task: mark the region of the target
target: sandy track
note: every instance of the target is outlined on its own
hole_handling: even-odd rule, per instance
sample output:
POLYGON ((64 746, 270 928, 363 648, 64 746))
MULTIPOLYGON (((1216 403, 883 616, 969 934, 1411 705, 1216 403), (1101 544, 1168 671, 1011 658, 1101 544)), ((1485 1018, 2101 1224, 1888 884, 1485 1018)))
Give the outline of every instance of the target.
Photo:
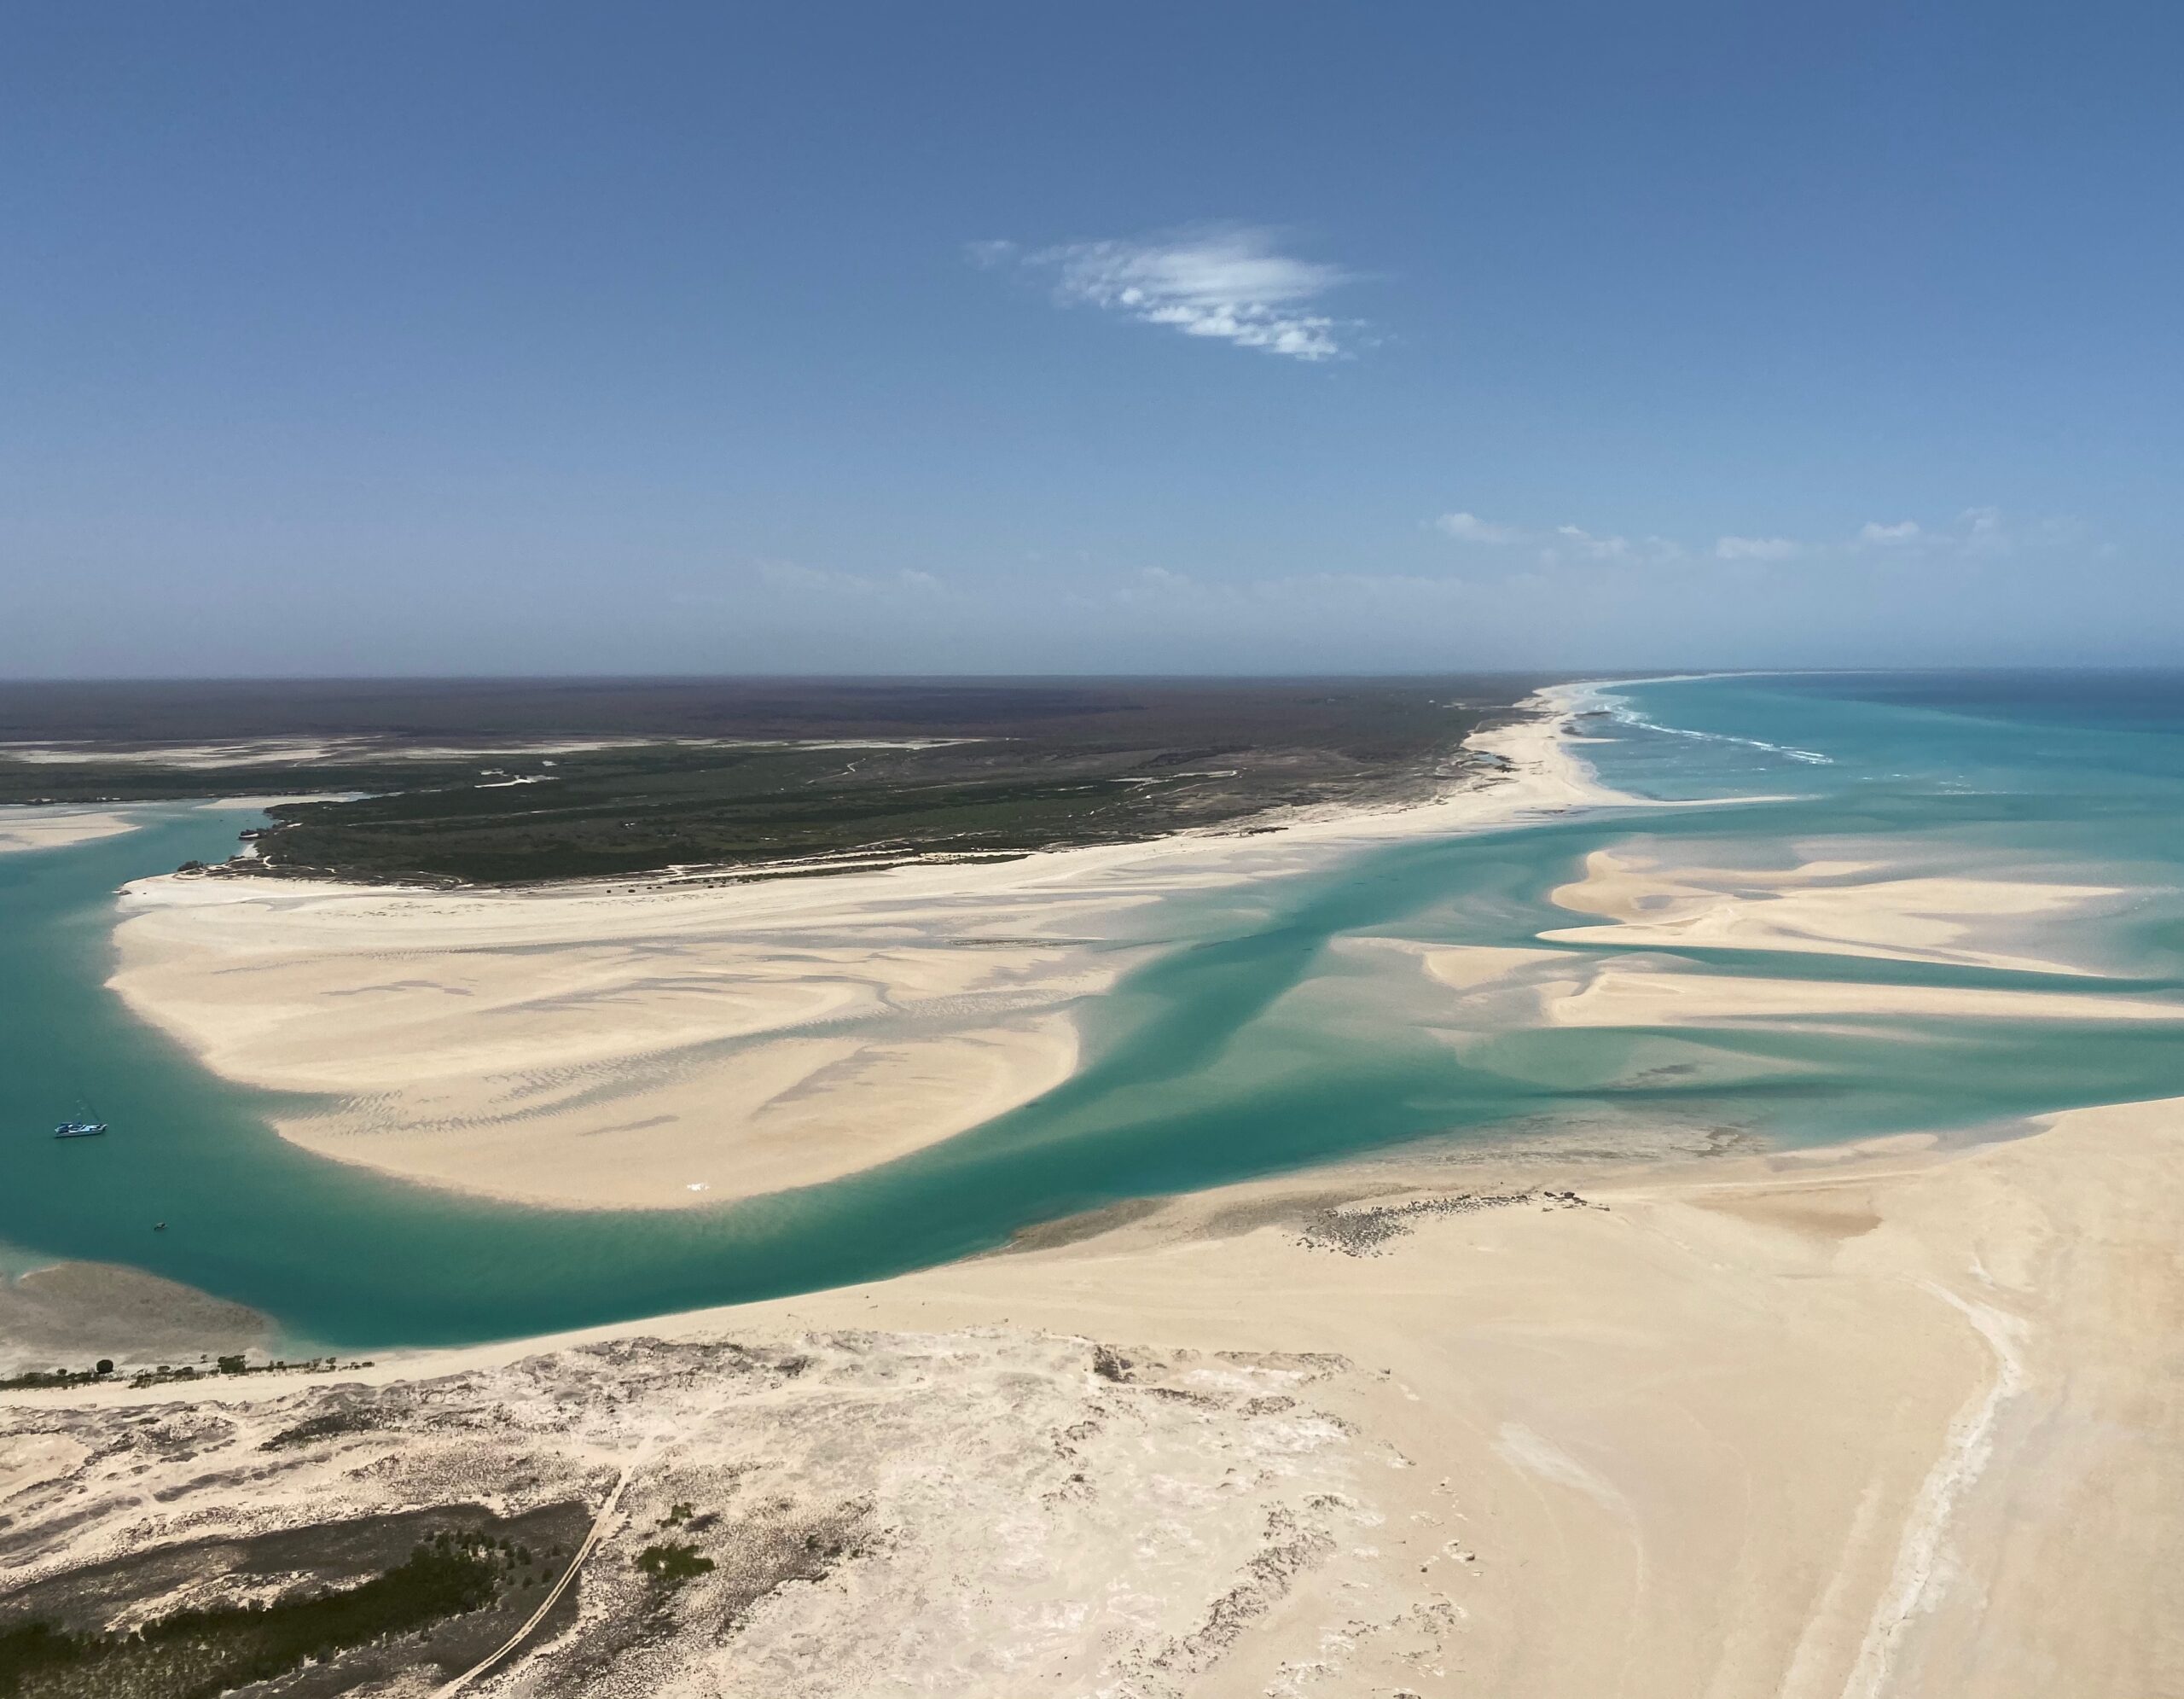
POLYGON ((624 1469, 592 1522, 585 1539, 531 1615, 498 1649, 439 1690, 439 1699, 452 1699, 503 1662, 537 1631, 580 1574, 608 1528, 639 1466, 635 1461, 624 1469))

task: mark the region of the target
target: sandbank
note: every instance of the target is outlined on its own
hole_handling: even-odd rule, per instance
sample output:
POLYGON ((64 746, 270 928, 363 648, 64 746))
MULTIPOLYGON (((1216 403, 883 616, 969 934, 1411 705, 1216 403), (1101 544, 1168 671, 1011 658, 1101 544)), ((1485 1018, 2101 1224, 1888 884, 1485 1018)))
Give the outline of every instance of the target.
POLYGON ((32 765, 126 765, 209 771, 256 765, 298 765, 376 760, 429 762, 559 754, 657 747, 702 748, 799 748, 821 749, 929 748, 979 740, 942 737, 809 739, 631 736, 438 743, 409 742, 386 734, 339 736, 254 738, 199 743, 160 742, 126 745, 107 740, 0 742, 0 759, 32 765))
POLYGON ((642 889, 607 883, 458 892, 173 876, 136 882, 124 893, 113 987, 141 1016, 189 1044, 216 1072, 250 1085, 319 1096, 323 1108, 279 1117, 281 1133, 316 1153, 404 1178, 524 1202, 581 1207, 696 1207, 835 1178, 948 1138, 1059 1084, 1077 1065, 1075 1008, 1143 957, 1124 923, 1131 912, 1172 893, 1298 870, 1374 841, 1477 828, 1618 797, 1596 785, 1562 746, 1563 693, 1548 691, 1530 717, 1472 738, 1502 775, 1413 808, 1376 813, 1304 809, 1263 829, 1043 852, 1002 864, 923 864, 810 879, 642 889))
POLYGON ((0 1272, 0 1376, 60 1368, 81 1370, 102 1358, 154 1365, 263 1347, 275 1331, 267 1318, 246 1307, 212 1298, 194 1289, 126 1266, 89 1262, 65 1262, 27 1270, 12 1277, 0 1272))
POLYGON ((355 792, 321 792, 238 794, 218 797, 195 805, 202 812, 225 812, 247 809, 269 809, 278 806, 321 801, 348 800, 357 795, 355 792))
POLYGON ((1600 849, 1587 856, 1584 877, 1555 889, 1551 900, 1574 912, 1605 917, 1611 924, 1562 928, 1542 934, 1546 940, 1578 943, 1820 953, 2050 973, 2092 972, 2071 963, 1974 946, 1972 937, 1993 934, 1998 923, 2050 921, 2126 894, 2117 888, 2018 878, 1940 876, 1891 870, 1883 863, 1838 857, 1806 859, 1791 869, 1771 871, 1664 863, 1662 854, 1600 849))
POLYGON ((1489 1031, 1539 1025, 1662 1029, 1958 1021, 2184 1021, 2184 1004, 2173 997, 2108 992, 2098 968, 2053 953, 2025 953, 2032 942, 2053 953, 2081 935, 2056 924, 2132 894, 2120 888, 2016 876, 1997 864, 1978 876, 1939 877, 1915 870, 1900 858, 1925 852, 1869 842, 1818 842, 1798 865, 1777 870, 1718 868, 1673 858, 1674 846, 1595 850, 1586 855, 1583 877, 1554 887, 1549 899, 1563 910, 1609 917, 1610 924, 1542 928, 1531 946, 1447 946, 1387 935, 1344 940, 1342 949, 1397 952, 1416 957, 1431 983, 1456 995, 1416 1007, 1419 1020, 1447 1030, 1489 1031), (1693 950, 1908 962, 2040 976, 2040 984, 1955 986, 1734 972, 1678 953, 1693 950))
MULTIPOLYGON (((125 896, 113 986, 134 1009, 231 1079, 318 1100, 277 1118, 282 1134, 318 1154, 422 1182, 523 1202, 594 1207, 694 1207, 839 1178, 945 1139, 1059 1085, 1077 1065, 1077 1010, 1158 946, 1134 936, 1130 916, 1164 897, 1304 870, 1380 840, 1476 829, 1576 806, 1629 801, 1593 783, 1563 739, 1576 688, 1541 693, 1537 715, 1472 739, 1509 777, 1408 811, 1304 813, 1269 830, 1045 852, 1002 864, 919 864, 796 881, 447 891, 171 876, 137 882, 125 896)), ((1456 1004, 1419 1016, 1496 1031, 1517 1023, 1662 1027, 1913 1020, 2178 1020, 2174 1001, 2030 988, 1955 988, 1691 971, 1677 946, 1920 962, 2091 980, 2096 968, 2055 956, 2059 922, 2125 895, 2110 887, 2023 877, 2003 867, 1938 877, 1888 845, 1848 840, 1811 842, 1786 870, 1719 869, 1657 841, 1595 852, 1552 900, 1602 923, 1548 928, 1536 946, 1440 947, 1397 938, 1345 940, 1339 948, 1408 951, 1456 1004)))
POLYGON ((132 816, 108 809, 56 805, 0 805, 0 854, 61 848, 135 830, 141 823, 132 816))
POLYGON ((1561 1025, 1611 1027, 1730 1027, 1744 1024, 1843 1021, 2184 1021, 2184 1004, 2151 998, 2051 993, 2024 990, 1904 986, 1696 973, 1623 959, 1594 966, 1580 987, 1554 990, 1542 999, 1546 1018, 1561 1025))

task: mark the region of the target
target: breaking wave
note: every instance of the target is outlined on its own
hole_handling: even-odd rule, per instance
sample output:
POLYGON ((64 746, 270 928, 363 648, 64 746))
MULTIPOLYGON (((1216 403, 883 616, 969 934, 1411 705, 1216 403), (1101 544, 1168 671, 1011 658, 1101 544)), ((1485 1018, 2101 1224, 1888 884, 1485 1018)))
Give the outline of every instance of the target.
POLYGON ((1618 724, 1642 730, 1701 742, 1730 744, 1750 748, 1808 765, 1834 765, 1833 758, 1819 752, 1754 738, 1661 724, 1639 713, 1629 699, 1604 691, 1588 692, 1585 702, 1604 713, 1618 724))

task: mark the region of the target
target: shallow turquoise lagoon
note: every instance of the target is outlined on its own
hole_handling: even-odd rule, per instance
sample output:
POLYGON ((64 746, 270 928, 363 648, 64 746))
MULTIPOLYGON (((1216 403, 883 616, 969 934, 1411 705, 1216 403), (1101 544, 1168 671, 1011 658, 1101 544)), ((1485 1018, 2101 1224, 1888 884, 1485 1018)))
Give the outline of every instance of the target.
POLYGON ((301 1341, 351 1348, 500 1337, 863 1281, 990 1248, 1023 1225, 1130 1196, 1185 1190, 1410 1142, 1680 1130, 1817 1142, 1915 1128, 1999 1128, 2055 1107, 2184 1094, 2184 1026, 2103 1020, 2100 997, 2184 998, 2184 678, 2175 675, 1868 675, 1723 678, 1597 687, 1582 748, 1607 783, 1652 804, 1376 851, 1316 874, 1168 904, 1149 922, 1165 951, 1082 1013, 1088 1041, 1082 1072, 1047 1096, 923 1154, 845 1181, 712 1210, 607 1214, 504 1207, 391 1183, 302 1154, 269 1130, 276 1101, 224 1085, 129 1015, 107 990, 113 889, 129 878, 227 853, 247 816, 177 807, 136 833, 66 850, 0 857, 0 1238, 27 1255, 124 1260, 266 1310, 301 1341), (1925 871, 2117 886, 2125 893, 2065 920, 2026 926, 2016 951, 2098 969, 2097 980, 1817 955, 1676 951, 1679 971, 2046 990, 2083 999, 2083 1021, 1861 1022, 1709 1030, 1532 1028, 1458 1018, 1409 954, 1374 942, 1517 945, 1579 919, 1547 900, 1594 849, 1648 847, 1716 867, 1785 868, 1817 845, 1925 871), (106 1139, 55 1142, 48 1130, 88 1103, 116 1129, 106 1139))

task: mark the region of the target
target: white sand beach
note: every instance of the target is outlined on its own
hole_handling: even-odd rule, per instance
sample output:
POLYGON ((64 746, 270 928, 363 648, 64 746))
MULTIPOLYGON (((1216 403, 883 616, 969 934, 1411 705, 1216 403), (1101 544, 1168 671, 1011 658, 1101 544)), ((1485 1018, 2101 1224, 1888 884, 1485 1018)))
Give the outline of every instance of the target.
POLYGON ((2184 1328, 2184 1103, 2073 1111, 2031 1138, 1955 1149, 1917 1137, 1821 1153, 1622 1166, 1547 1160, 1362 1165, 1211 1192, 1076 1225, 1077 1237, 865 1287, 547 1340, 415 1356, 334 1376, 7 1394, 0 1408, 23 1580, 177 1538, 247 1533, 457 1498, 510 1515, 627 1485, 601 1522, 578 1613, 471 1691, 849 1696, 897 1688, 964 1695, 1500 1694, 1513 1699, 1687 1699, 1690 1694, 2077 1699, 2178 1691, 2184 1653, 2169 1609, 2184 1498, 2184 1359, 2154 1347, 2184 1328), (675 1499, 704 1505, 718 1569, 660 1618, 631 1566, 675 1499), (652 1624, 607 1679, 584 1648, 631 1644, 629 1620, 652 1624), (828 1562, 789 1562, 824 1533, 828 1562), (734 1633, 703 1626, 740 1599, 734 1633))
MULTIPOLYGON (((2184 1103, 2073 1111, 2034 1138, 1954 1151, 1915 1138, 1807 1157, 1743 1158, 1603 1178, 1536 1166, 1464 1177, 1467 1192, 1580 1185, 1589 1208, 1547 1201, 1399 1219, 1407 1232, 1358 1257, 1300 1243, 1297 1207, 1343 1189, 1330 1174, 1185 1199, 1100 1239, 708 1318, 723 1329, 1008 1327, 1205 1353, 1339 1354, 1348 1372, 1309 1395, 1358 1436, 1353 1530, 1253 1625, 1225 1672, 1189 1691, 1336 1690, 1529 1695, 2086 1695, 2173 1691, 2184 1679, 2184 1642, 2166 1626, 2175 1532, 2184 1522, 2184 1363, 2146 1347, 2183 1325, 2184 1103)), ((1455 1175, 1390 1172, 1380 1208, 1447 1196, 1455 1175)))
POLYGON ((1560 693, 1547 692, 1537 715, 1472 740, 1507 765, 1507 777, 1407 811, 1307 813, 1254 835, 1189 834, 1143 844, 1048 852, 1001 864, 923 864, 818 878, 632 891, 604 884, 452 893, 241 878, 155 877, 128 887, 113 986, 139 1015, 191 1046, 209 1067, 238 1082, 325 1096, 326 1112, 281 1119, 282 1133, 317 1153, 417 1180, 529 1202, 586 1207, 692 1207, 834 1178, 944 1138, 1048 1089, 1072 1072, 1077 1051, 1072 1009, 1141 957, 1118 922, 1163 895, 1292 870, 1377 839, 1463 829, 1613 797, 1593 783, 1561 744, 1560 693))

